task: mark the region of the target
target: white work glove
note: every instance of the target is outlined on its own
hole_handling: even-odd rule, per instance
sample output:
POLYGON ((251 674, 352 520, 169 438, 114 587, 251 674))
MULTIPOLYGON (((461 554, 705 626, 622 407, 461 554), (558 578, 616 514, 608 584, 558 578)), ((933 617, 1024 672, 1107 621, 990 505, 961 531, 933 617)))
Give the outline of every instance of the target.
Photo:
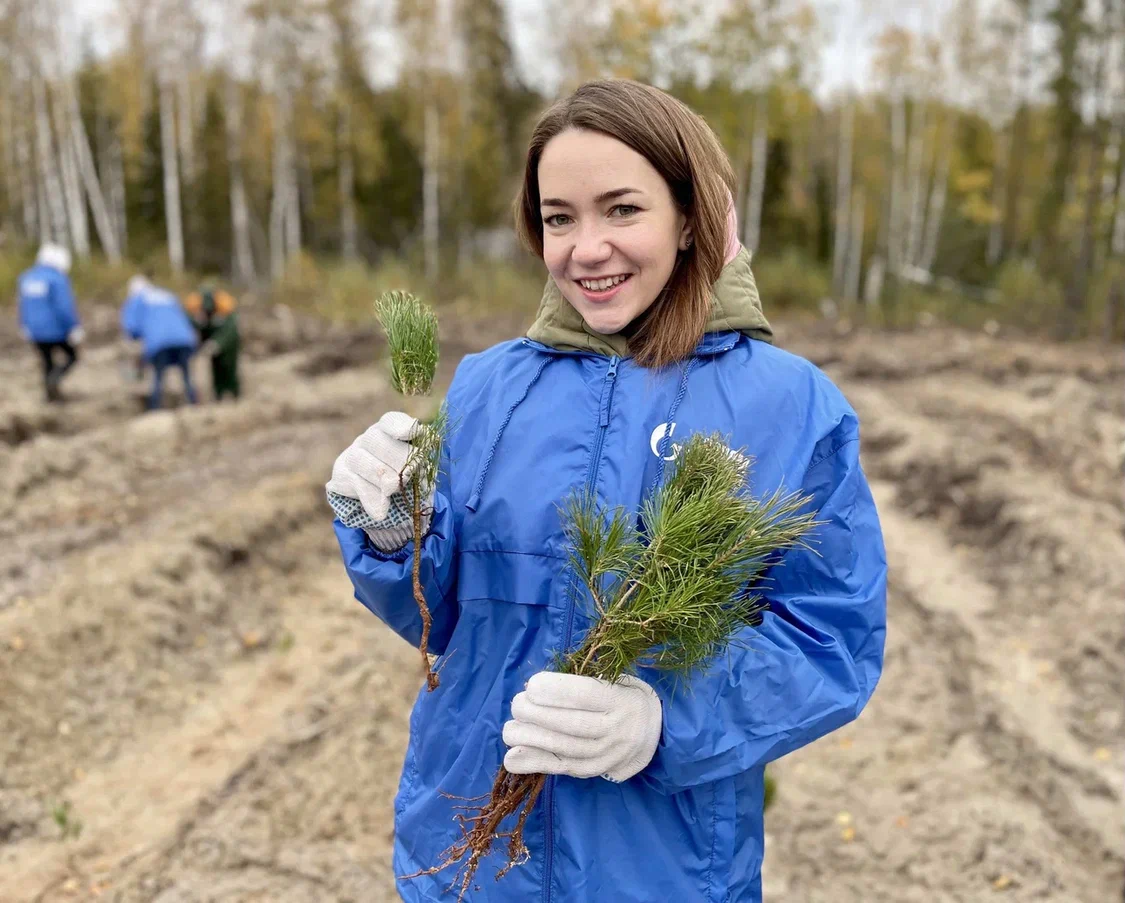
POLYGON ((217 355, 220 349, 218 343, 212 339, 208 339, 201 345, 199 350, 201 354, 209 358, 217 355))
POLYGON ((20 328, 20 334, 24 341, 28 342, 32 342, 32 336, 30 332, 25 328, 20 328))
POLYGON ((504 758, 504 767, 513 774, 558 774, 581 778, 600 776, 615 783, 625 781, 646 767, 657 750, 662 728, 662 705, 654 689, 638 677, 624 675, 615 683, 593 678, 543 671, 531 676, 526 688, 512 701, 512 719, 503 726, 503 741, 510 747, 504 758))
POLYGON ((82 344, 85 338, 85 332, 83 326, 75 326, 68 334, 67 339, 68 343, 74 346, 82 344))
MULTIPOLYGON (((410 499, 401 491, 400 474, 403 484, 408 480, 415 464, 408 463, 413 451, 410 441, 421 427, 416 419, 402 412, 388 412, 351 444, 335 461, 331 478, 326 485, 329 502, 337 515, 346 526, 363 528, 377 548, 386 552, 397 551, 414 537, 413 511, 410 499)), ((422 533, 428 532, 433 502, 433 486, 423 504, 422 533)))

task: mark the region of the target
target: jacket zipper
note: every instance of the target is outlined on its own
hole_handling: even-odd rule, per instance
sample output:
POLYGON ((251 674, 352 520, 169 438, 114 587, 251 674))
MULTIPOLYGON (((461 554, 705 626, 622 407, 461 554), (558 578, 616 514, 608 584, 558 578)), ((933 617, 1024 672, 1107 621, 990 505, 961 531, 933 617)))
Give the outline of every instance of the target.
MULTIPOLYGON (((586 489, 588 493, 595 488, 607 428, 609 424, 613 394, 619 359, 615 356, 610 359, 610 366, 605 375, 600 402, 596 438, 586 480, 586 489)), ((554 793, 557 776, 549 776, 545 788, 545 842, 543 903, 550 903, 552 878, 553 846, 554 793)), ((577 590, 576 578, 572 578, 567 595, 567 608, 563 650, 569 650, 573 640, 574 619, 577 590)))

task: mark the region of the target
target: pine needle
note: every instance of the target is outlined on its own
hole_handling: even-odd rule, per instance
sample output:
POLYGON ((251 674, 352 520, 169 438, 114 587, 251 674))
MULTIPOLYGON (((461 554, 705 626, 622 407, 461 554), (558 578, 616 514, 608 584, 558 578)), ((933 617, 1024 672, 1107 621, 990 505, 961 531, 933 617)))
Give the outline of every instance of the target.
POLYGON ((433 310, 409 292, 391 291, 381 296, 375 305, 376 315, 386 334, 390 350, 392 387, 399 393, 410 396, 429 395, 436 374, 438 359, 437 319, 433 310))
POLYGON ((804 537, 815 524, 815 515, 806 510, 808 498, 778 490, 760 501, 751 495, 746 485, 750 460, 729 448, 720 436, 695 434, 680 449, 667 482, 641 510, 644 536, 624 510, 598 511, 589 501, 576 496, 564 506, 573 569, 593 597, 596 619, 579 648, 562 662, 562 671, 612 681, 643 666, 684 678, 713 661, 745 627, 759 625, 766 604, 752 586, 784 551, 804 544, 804 537))

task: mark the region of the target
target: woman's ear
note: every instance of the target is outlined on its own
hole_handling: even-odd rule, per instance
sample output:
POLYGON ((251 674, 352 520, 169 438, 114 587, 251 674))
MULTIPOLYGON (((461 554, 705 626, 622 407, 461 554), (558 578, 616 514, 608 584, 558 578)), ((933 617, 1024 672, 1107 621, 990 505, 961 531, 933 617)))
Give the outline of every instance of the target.
POLYGON ((678 244, 679 251, 685 251, 690 247, 693 242, 693 232, 691 224, 685 220, 685 222, 681 229, 678 244))

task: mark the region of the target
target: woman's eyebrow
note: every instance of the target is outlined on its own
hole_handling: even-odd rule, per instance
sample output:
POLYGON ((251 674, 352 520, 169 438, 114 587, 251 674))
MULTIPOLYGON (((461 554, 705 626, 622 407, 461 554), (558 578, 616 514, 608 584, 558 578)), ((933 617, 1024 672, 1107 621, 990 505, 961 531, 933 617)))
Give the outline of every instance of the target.
MULTIPOLYGON (((611 190, 598 195, 594 200, 596 204, 601 204, 621 197, 631 193, 642 193, 639 189, 628 187, 625 187, 611 190)), ((568 201, 558 198, 542 198, 540 205, 542 207, 567 207, 571 206, 568 201)))

